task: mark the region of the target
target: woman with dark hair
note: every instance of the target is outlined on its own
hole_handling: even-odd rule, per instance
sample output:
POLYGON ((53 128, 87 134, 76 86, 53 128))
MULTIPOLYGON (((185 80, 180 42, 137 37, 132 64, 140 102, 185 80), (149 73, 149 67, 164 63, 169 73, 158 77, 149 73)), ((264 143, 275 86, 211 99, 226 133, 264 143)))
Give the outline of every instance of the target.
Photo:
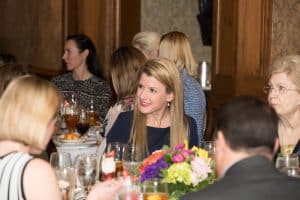
POLYGON ((93 100, 96 111, 100 112, 100 116, 103 120, 109 108, 110 94, 110 88, 108 83, 100 77, 100 67, 98 63, 96 51, 95 47, 91 39, 87 36, 83 34, 75 34, 68 36, 65 43, 63 59, 65 63, 68 73, 62 75, 54 78, 52 81, 58 88, 63 94, 71 91, 75 93, 79 104, 87 108, 89 107, 91 100, 93 100))

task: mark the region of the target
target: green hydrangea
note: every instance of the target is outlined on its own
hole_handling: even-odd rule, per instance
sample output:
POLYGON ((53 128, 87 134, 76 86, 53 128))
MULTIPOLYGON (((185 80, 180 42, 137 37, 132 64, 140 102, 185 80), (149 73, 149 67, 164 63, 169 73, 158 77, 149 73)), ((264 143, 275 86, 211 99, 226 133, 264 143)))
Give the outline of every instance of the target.
POLYGON ((188 163, 184 162, 180 163, 176 163, 172 165, 167 169, 165 170, 164 174, 163 178, 164 177, 162 181, 168 183, 172 183, 174 184, 178 182, 183 183, 186 185, 191 185, 191 174, 192 172, 191 167, 188 163))

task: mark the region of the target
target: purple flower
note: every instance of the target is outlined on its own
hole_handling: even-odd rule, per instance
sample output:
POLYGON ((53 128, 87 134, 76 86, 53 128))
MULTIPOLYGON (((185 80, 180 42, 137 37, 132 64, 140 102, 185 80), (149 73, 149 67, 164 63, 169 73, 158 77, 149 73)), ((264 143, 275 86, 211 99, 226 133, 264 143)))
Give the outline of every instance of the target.
POLYGON ((161 170, 167 168, 168 166, 167 162, 166 162, 163 157, 156 162, 146 167, 144 171, 141 175, 141 182, 143 182, 143 181, 155 178, 160 178, 159 174, 161 170))

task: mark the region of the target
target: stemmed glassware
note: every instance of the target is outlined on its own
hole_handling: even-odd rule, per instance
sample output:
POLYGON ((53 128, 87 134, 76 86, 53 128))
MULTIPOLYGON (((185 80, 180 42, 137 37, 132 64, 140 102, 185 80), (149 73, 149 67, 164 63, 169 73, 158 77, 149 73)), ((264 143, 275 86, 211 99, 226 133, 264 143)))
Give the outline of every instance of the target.
POLYGON ((82 137, 88 130, 89 128, 89 121, 87 115, 86 110, 82 108, 79 112, 79 118, 77 122, 76 121, 76 126, 77 130, 82 137))
POLYGON ((65 123, 69 133, 71 133, 75 132, 76 124, 79 118, 78 111, 78 106, 76 96, 74 92, 65 92, 64 94, 63 92, 64 98, 63 106, 61 109, 61 113, 63 114, 65 123))
POLYGON ((167 183, 163 183, 158 179, 151 179, 153 180, 148 180, 144 182, 143 181, 142 188, 143 196, 143 200, 159 199, 162 200, 168 200, 168 190, 167 183))
POLYGON ((97 169, 98 171, 97 165, 98 167, 97 160, 97 156, 94 154, 81 154, 83 155, 79 155, 77 159, 75 169, 77 177, 79 182, 78 184, 80 184, 79 187, 83 187, 87 194, 91 189, 92 187, 95 183, 98 178, 97 177, 97 169))
POLYGON ((71 157, 69 153, 63 152, 52 152, 50 156, 50 164, 54 170, 58 181, 58 186, 61 192, 63 200, 68 200, 72 199, 72 194, 75 187, 75 175, 74 171, 72 167, 71 157))
POLYGON ((136 146, 132 145, 128 145, 124 147, 124 150, 122 160, 123 168, 130 174, 128 175, 137 176, 138 174, 138 168, 141 164, 144 158, 143 154, 137 150, 136 146))

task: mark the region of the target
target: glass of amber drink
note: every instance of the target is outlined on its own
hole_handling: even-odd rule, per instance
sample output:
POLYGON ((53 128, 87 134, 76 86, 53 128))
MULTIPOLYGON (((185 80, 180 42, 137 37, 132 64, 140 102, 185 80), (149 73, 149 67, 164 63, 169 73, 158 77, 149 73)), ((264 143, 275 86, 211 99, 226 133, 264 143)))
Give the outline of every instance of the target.
POLYGON ((153 180, 148 180, 142 183, 142 192, 143 200, 153 200, 151 199, 160 200, 168 200, 168 190, 167 185, 166 183, 162 183, 159 179, 151 179, 153 180))

